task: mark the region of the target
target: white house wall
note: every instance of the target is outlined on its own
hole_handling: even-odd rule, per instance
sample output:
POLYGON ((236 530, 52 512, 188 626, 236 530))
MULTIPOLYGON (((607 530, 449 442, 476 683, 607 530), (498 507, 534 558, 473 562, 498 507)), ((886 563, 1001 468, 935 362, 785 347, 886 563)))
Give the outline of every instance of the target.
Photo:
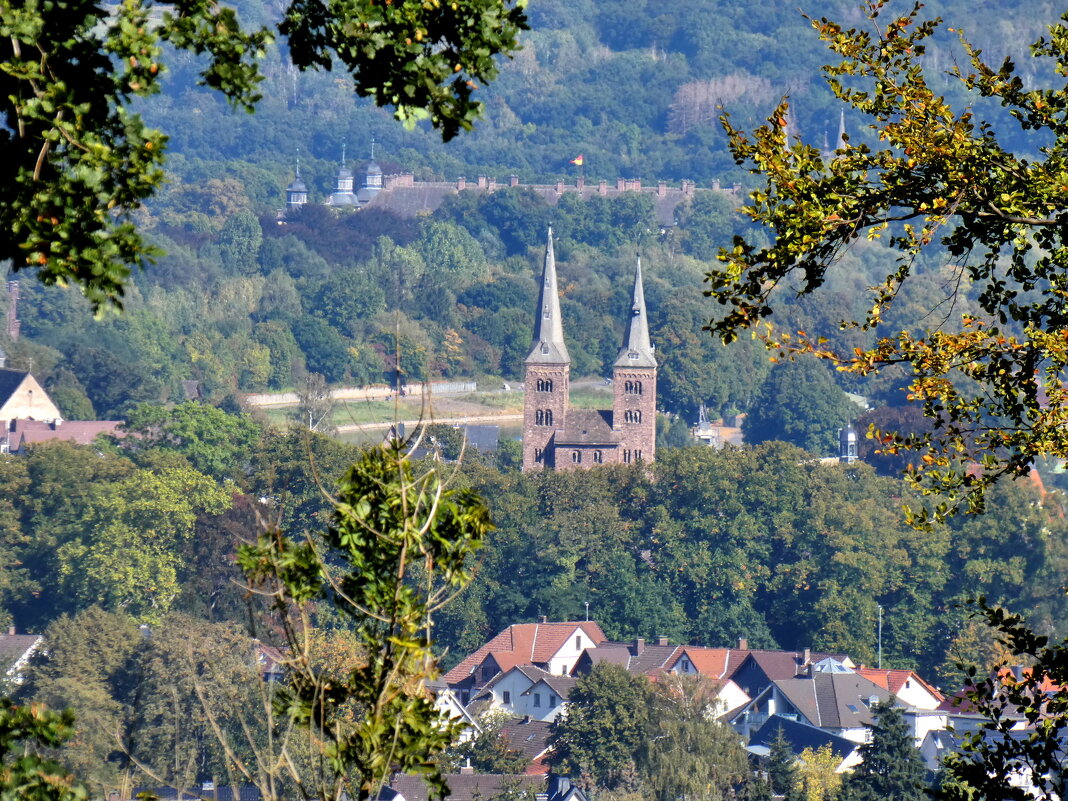
POLYGON ((596 643, 577 626, 563 644, 549 660, 548 672, 557 675, 569 675, 579 657, 585 649, 594 647, 596 643))

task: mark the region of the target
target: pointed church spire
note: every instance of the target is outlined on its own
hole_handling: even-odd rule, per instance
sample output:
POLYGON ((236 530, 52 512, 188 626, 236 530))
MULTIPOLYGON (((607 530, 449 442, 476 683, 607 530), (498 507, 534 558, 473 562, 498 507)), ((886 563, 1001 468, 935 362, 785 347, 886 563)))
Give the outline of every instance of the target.
POLYGON ((347 142, 343 142, 342 152, 341 163, 342 168, 346 167, 346 152, 347 142))
POLYGON ((836 149, 841 150, 847 147, 845 122, 844 115, 844 108, 840 112, 840 121, 838 137, 836 143, 836 149))
POLYGON ((370 160, 374 162, 375 155, 374 157, 375 144, 376 144, 374 135, 372 133, 370 143, 370 160))
POLYGON ((615 363, 615 367, 656 367, 657 363, 651 347, 643 286, 640 257, 639 255, 636 266, 630 317, 628 319, 623 345, 615 363))
POLYGON ((552 237, 552 230, 550 225, 548 232, 542 280, 535 322, 532 348, 525 363, 556 364, 570 364, 570 359, 563 336, 554 251, 552 237))

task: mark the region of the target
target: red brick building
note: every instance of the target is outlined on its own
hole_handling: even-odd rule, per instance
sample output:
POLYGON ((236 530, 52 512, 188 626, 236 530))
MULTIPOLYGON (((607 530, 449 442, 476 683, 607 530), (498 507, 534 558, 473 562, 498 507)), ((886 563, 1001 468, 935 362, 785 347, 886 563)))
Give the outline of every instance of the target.
POLYGON ((622 345, 613 366, 613 407, 609 410, 571 409, 569 405, 570 358, 564 341, 551 228, 548 237, 531 351, 526 360, 523 438, 523 470, 583 468, 604 464, 651 462, 655 456, 655 410, 657 365, 650 339, 643 289, 640 258, 636 265, 631 308, 622 345))

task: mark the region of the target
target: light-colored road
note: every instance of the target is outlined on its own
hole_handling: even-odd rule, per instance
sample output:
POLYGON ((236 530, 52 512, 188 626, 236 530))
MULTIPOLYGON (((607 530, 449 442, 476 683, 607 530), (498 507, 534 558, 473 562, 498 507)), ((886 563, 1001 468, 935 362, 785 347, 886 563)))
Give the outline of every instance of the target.
MULTIPOLYGON (((523 418, 523 414, 511 413, 505 413, 498 415, 481 415, 450 417, 433 417, 429 422, 453 425, 460 425, 471 424, 478 425, 485 424, 489 425, 520 422, 523 418)), ((365 423, 345 425, 339 425, 337 429, 339 433, 350 433, 362 431, 387 430, 392 426, 392 421, 382 423, 365 423)), ((421 421, 417 419, 399 421, 409 430, 418 425, 421 421)))

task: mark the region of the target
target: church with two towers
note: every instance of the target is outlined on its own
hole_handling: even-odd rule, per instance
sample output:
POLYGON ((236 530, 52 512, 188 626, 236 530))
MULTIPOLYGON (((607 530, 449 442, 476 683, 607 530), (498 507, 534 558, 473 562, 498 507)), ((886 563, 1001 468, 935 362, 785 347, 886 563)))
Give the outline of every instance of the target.
POLYGON ((630 312, 622 344, 612 370, 613 402, 611 410, 571 409, 569 401, 570 360, 563 333, 551 228, 548 234, 531 350, 525 362, 525 392, 523 424, 523 470, 552 469, 582 469, 604 464, 625 464, 653 461, 655 456, 655 428, 657 363, 650 340, 643 288, 640 257, 636 265, 630 312))

